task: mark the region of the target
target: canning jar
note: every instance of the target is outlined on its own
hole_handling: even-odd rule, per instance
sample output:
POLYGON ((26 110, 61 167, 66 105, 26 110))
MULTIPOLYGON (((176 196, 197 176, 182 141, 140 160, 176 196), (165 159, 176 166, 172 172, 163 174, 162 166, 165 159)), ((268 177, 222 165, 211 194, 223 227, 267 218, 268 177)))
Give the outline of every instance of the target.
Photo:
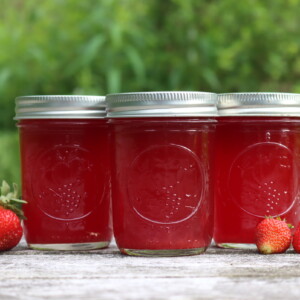
POLYGON ((255 227, 266 216, 280 217, 295 226, 300 222, 299 188, 300 140, 300 95, 296 94, 274 93, 236 93, 234 94, 222 94, 218 96, 219 121, 217 126, 215 171, 216 175, 215 187, 216 191, 215 214, 215 225, 214 240, 220 247, 246 248, 255 246, 255 227))
POLYGON ((110 175, 109 148, 110 134, 105 115, 105 97, 91 96, 26 96, 16 98, 16 119, 19 126, 22 180, 22 196, 28 203, 23 206, 25 216, 24 227, 25 237, 29 247, 36 249, 65 250, 83 250, 107 247, 112 237, 111 218, 110 175))
POLYGON ((216 119, 216 95, 211 93, 195 92, 145 92, 137 93, 111 94, 107 96, 108 116, 113 127, 112 150, 112 190, 114 235, 118 246, 122 253, 130 255, 155 256, 174 256, 198 254, 204 252, 211 242, 213 230, 213 180, 214 138, 216 119))

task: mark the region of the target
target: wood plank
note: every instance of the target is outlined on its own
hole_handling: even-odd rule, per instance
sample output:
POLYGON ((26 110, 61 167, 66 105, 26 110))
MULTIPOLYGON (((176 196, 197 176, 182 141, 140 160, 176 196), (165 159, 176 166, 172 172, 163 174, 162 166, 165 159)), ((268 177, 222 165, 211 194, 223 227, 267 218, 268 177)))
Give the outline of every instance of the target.
POLYGON ((285 254, 264 256, 257 254, 255 250, 224 250, 211 247, 205 254, 187 257, 155 258, 132 257, 121 255, 118 251, 115 244, 104 250, 81 252, 37 251, 27 249, 23 240, 21 245, 11 251, 0 253, 0 300, 26 299, 151 299, 191 300, 202 299, 298 299, 300 295, 300 255, 296 254, 291 250, 285 254))

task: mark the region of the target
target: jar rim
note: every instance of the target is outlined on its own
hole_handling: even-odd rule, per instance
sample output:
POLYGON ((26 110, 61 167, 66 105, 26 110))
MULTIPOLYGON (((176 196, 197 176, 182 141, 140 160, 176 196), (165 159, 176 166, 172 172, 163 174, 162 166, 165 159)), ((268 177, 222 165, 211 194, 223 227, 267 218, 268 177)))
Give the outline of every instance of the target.
POLYGON ((106 107, 105 96, 74 95, 32 95, 28 96, 20 96, 15 99, 16 104, 15 109, 16 114, 14 118, 15 120, 30 119, 71 119, 88 118, 86 119, 95 118, 102 118, 106 117, 106 107))
POLYGON ((216 106, 217 100, 217 95, 214 93, 195 91, 154 91, 152 92, 136 92, 126 93, 110 94, 106 96, 107 106, 107 116, 110 118, 155 117, 178 117, 201 116, 217 116, 217 110, 216 106))
POLYGON ((249 92, 247 93, 230 93, 218 94, 218 99, 217 103, 218 111, 219 116, 280 116, 300 116, 300 94, 292 93, 280 93, 258 92, 249 92))

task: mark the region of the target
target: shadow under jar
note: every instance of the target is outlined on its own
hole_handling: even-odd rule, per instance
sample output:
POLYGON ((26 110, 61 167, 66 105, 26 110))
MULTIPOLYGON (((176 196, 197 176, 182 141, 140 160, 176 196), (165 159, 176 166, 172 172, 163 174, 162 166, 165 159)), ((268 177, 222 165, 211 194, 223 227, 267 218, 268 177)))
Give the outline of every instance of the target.
POLYGON ((215 225, 214 240, 218 246, 228 248, 255 248, 255 227, 265 216, 269 216, 285 218, 292 225, 297 226, 300 220, 299 176, 300 158, 300 95, 296 94, 272 93, 238 93, 234 94, 222 94, 218 96, 219 121, 217 127, 215 172, 216 176, 215 211, 215 225))
POLYGON ((121 252, 129 255, 152 256, 170 256, 193 255, 203 253, 211 242, 213 231, 213 185, 212 162, 213 158, 216 109, 216 95, 211 93, 193 92, 147 92, 141 93, 112 94, 107 96, 108 116, 113 127, 112 154, 112 191, 114 234, 118 246, 121 252))
POLYGON ((22 196, 28 203, 23 206, 25 217, 24 226, 25 238, 30 248, 45 250, 86 250, 107 247, 112 237, 110 183, 109 145, 110 137, 109 127, 105 118, 105 97, 89 96, 26 96, 16 98, 16 118, 19 128, 22 176, 22 196))

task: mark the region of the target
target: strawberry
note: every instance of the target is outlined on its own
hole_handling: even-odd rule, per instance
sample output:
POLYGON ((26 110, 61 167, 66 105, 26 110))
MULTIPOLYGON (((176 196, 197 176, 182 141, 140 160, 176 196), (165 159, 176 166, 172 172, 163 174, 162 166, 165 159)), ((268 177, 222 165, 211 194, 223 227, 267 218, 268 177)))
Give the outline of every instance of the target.
POLYGON ((16 214, 12 211, 7 209, 0 209, 0 251, 9 250, 16 246, 20 241, 22 237, 23 231, 21 225, 20 220, 16 214))
POLYGON ((294 234, 292 243, 294 250, 298 253, 300 253, 300 224, 299 224, 294 234))
POLYGON ((0 251, 9 250, 16 246, 22 238, 23 231, 20 220, 24 218, 23 212, 20 208, 16 206, 16 203, 26 203, 26 201, 17 199, 18 192, 16 184, 13 185, 13 192, 11 192, 8 184, 4 180, 0 189, 1 190, 0 201, 0 251))
POLYGON ((256 228, 256 244, 259 252, 263 254, 282 253, 286 251, 290 246, 292 238, 291 229, 292 226, 286 223, 286 221, 278 218, 267 217, 259 223, 256 228))

